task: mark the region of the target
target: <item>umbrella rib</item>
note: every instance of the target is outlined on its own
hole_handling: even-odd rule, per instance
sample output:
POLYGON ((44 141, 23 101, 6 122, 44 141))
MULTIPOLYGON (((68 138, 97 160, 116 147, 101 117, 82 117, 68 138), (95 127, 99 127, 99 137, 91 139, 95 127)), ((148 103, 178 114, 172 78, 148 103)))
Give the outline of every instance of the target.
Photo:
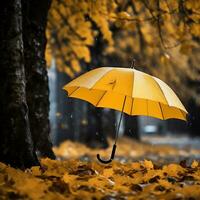
POLYGON ((162 94, 163 94, 164 97, 168 105, 169 105, 169 103, 166 96, 165 96, 164 92, 161 87, 159 83, 157 82, 156 77, 152 76, 154 80, 160 89, 162 94))
POLYGON ((70 92, 72 93, 68 95, 69 97, 76 91, 81 87, 77 87, 73 92, 70 92))
POLYGON ((133 69, 133 79, 132 88, 132 92, 131 96, 133 99, 133 95, 134 85, 134 80, 135 76, 134 71, 133 69))
POLYGON ((90 89, 93 89, 97 83, 98 82, 104 78, 107 74, 116 69, 111 69, 108 71, 99 78, 93 85, 90 89))
POLYGON ((134 76, 135 78, 134 69, 133 72, 133 77, 132 88, 131 93, 132 91, 131 97, 132 101, 131 108, 130 115, 132 115, 133 101, 134 102, 133 94, 134 84, 134 76))
POLYGON ((130 115, 132 115, 132 110, 133 106, 134 98, 132 98, 131 108, 130 115))
POLYGON ((124 110, 124 108, 126 101, 126 94, 123 102, 123 103, 121 112, 119 121, 116 134, 115 139, 115 145, 116 145, 119 134, 119 131, 120 127, 123 114, 124 110))
POLYGON ((164 116, 161 104, 160 103, 159 101, 159 105, 161 112, 163 120, 164 120, 164 116))
POLYGON ((105 95, 107 91, 105 91, 95 106, 98 107, 98 105, 102 99, 105 95))
MULTIPOLYGON (((185 118, 186 118, 185 115, 184 115, 182 110, 180 109, 179 109, 184 119, 185 118)), ((186 119, 186 120, 187 120, 188 119, 186 119)))

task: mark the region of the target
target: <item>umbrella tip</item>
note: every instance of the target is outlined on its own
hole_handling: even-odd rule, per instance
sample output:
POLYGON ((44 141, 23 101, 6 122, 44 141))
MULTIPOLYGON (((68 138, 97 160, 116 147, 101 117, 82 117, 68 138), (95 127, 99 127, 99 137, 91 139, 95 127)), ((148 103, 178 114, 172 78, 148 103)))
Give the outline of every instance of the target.
POLYGON ((137 59, 133 58, 131 64, 130 68, 133 69, 135 68, 135 64, 136 60, 137 59))

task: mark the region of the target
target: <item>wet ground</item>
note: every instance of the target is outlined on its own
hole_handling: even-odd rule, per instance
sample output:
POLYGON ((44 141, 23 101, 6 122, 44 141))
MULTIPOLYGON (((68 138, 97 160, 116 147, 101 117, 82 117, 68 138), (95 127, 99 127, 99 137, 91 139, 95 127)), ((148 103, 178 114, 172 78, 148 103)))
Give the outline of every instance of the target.
POLYGON ((167 135, 165 136, 153 135, 142 136, 142 141, 152 144, 157 145, 155 144, 164 145, 170 145, 179 148, 185 148, 200 149, 200 137, 193 137, 195 138, 190 137, 187 135, 167 135))

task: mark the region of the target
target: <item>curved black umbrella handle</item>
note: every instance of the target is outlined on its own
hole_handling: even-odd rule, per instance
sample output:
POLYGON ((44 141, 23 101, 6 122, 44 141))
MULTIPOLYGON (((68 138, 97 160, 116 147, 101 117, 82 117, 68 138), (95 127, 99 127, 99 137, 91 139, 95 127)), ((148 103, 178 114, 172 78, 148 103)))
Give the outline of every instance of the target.
POLYGON ((111 156, 109 160, 103 160, 100 158, 100 154, 97 154, 97 158, 100 162, 104 164, 108 164, 108 163, 112 162, 113 158, 114 160, 116 148, 117 147, 116 144, 114 144, 112 150, 111 156))

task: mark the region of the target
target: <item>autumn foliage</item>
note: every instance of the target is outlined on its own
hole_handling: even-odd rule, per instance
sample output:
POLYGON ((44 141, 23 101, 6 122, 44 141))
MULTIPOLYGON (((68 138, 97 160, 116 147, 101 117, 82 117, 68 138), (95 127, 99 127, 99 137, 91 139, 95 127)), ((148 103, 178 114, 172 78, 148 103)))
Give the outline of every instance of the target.
POLYGON ((67 199, 95 199, 108 200, 119 199, 123 200, 126 199, 130 200, 135 199, 168 199, 172 200, 183 199, 199 199, 200 195, 200 169, 199 162, 195 160, 191 162, 182 161, 178 163, 169 163, 165 160, 159 159, 153 162, 145 159, 140 159, 140 161, 125 161, 127 157, 134 159, 138 155, 142 156, 142 150, 147 156, 147 152, 152 153, 156 153, 161 156, 173 155, 175 157, 180 156, 182 151, 168 146, 164 147, 155 146, 154 148, 144 144, 143 145, 132 142, 135 146, 126 146, 127 139, 122 139, 118 153, 118 160, 108 165, 102 165, 92 158, 95 153, 99 151, 90 149, 78 143, 66 142, 58 148, 54 150, 58 157, 67 159, 65 161, 45 159, 41 159, 41 167, 37 166, 31 168, 23 171, 9 167, 0 162, 0 193, 1 199, 58 199, 62 200, 67 199), (67 144, 67 148, 63 148, 67 144), (81 155, 80 152, 85 153, 81 155), (133 152, 137 152, 135 155, 133 152))
POLYGON ((192 97, 199 103, 198 91, 194 90, 190 90, 191 85, 199 79, 198 66, 199 38, 200 34, 200 5, 199 1, 191 0, 182 1, 164 0, 150 0, 152 1, 140 0, 133 1, 111 0, 84 0, 78 1, 72 0, 68 1, 62 0, 54 0, 52 4, 49 16, 47 33, 48 39, 48 48, 46 52, 46 57, 49 63, 52 58, 55 58, 58 69, 67 73, 71 78, 87 70, 86 65, 92 62, 92 55, 92 47, 101 48, 101 64, 105 65, 112 65, 111 60, 118 60, 113 63, 118 66, 121 65, 129 68, 132 58, 136 58, 137 62, 138 68, 157 76, 163 80, 168 82, 173 88, 178 90, 181 97, 187 99, 188 96, 192 97), (100 47, 96 44, 98 39, 102 45, 100 47), (192 83, 188 87, 188 82, 192 83))

